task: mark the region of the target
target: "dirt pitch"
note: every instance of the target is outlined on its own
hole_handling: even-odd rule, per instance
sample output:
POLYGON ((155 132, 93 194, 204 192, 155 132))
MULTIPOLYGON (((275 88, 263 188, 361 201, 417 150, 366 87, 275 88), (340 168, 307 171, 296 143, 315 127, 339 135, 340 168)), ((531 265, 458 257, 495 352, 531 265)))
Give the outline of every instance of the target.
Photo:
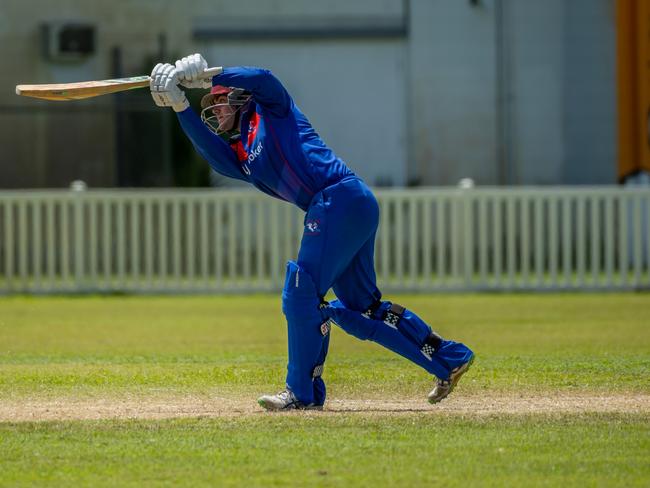
MULTIPOLYGON (((637 393, 625 394, 572 394, 562 393, 552 397, 538 393, 529 395, 505 394, 501 393, 490 396, 454 396, 437 405, 429 405, 424 398, 390 399, 385 400, 367 399, 330 399, 322 412, 287 412, 287 414, 328 415, 353 414, 384 415, 399 415, 416 413, 422 415, 453 415, 470 417, 505 415, 606 413, 650 413, 650 394, 637 393)), ((257 405, 255 398, 233 398, 184 395, 161 398, 117 398, 24 400, 0 401, 0 422, 51 421, 58 420, 151 419, 189 418, 193 417, 212 418, 243 417, 268 414, 257 405)))

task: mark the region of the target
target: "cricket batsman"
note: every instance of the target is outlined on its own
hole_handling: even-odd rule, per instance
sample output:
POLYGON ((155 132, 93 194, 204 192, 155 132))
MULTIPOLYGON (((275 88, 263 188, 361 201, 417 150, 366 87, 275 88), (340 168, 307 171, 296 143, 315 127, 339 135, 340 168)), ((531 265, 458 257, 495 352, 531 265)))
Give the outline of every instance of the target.
POLYGON ((374 267, 374 242, 379 220, 379 206, 372 192, 321 139, 278 79, 268 70, 251 67, 229 67, 207 82, 199 76, 208 66, 201 54, 193 54, 170 64, 157 64, 151 74, 150 91, 157 106, 172 108, 176 112, 180 125, 200 154, 217 173, 249 183, 268 195, 294 204, 305 212, 303 234, 297 259, 287 263, 282 305, 288 328, 288 363, 285 389, 278 394, 261 396, 257 402, 266 410, 303 409, 322 409, 326 398, 326 387, 322 376, 330 339, 330 324, 334 323, 356 338, 373 341, 413 362, 435 377, 436 382, 428 397, 429 402, 436 403, 448 396, 474 359, 474 353, 464 344, 444 339, 411 310, 392 302, 383 300, 377 285, 374 267), (194 112, 179 85, 188 88, 210 88, 209 93, 203 96, 201 118, 194 112), (338 299, 328 303, 323 298, 331 288, 338 299))

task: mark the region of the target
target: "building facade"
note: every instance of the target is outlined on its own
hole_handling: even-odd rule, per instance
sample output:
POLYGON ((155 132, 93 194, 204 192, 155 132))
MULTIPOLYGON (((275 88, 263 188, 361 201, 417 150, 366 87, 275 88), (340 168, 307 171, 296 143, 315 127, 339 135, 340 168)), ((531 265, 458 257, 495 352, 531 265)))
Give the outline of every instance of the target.
POLYGON ((79 178, 93 187, 191 185, 202 179, 183 178, 197 166, 185 163, 193 157, 191 148, 181 140, 173 115, 154 106, 146 90, 68 103, 43 102, 15 97, 13 86, 20 83, 53 83, 146 74, 157 61, 170 61, 190 52, 202 52, 211 65, 259 65, 270 69, 282 80, 325 141, 360 175, 374 186, 454 185, 462 178, 473 178, 478 185, 614 184, 617 180, 616 2, 612 0, 399 0, 259 1, 189 0, 185 2, 123 0, 102 4, 73 0, 61 2, 5 0, 0 5, 0 52, 8 67, 0 72, 0 188, 62 187, 79 178), (93 44, 80 54, 67 56, 53 35, 69 25, 90 29, 93 44))

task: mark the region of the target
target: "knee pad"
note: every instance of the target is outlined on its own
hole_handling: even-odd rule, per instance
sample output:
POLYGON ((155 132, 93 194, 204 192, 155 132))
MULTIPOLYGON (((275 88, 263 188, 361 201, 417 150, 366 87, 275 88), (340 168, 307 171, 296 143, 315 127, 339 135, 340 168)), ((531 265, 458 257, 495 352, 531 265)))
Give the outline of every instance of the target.
POLYGON ((299 319, 306 322, 321 322, 324 317, 321 311, 321 305, 322 299, 317 295, 317 291, 313 281, 309 273, 293 261, 288 261, 287 268, 282 296, 282 309, 287 319, 299 319))

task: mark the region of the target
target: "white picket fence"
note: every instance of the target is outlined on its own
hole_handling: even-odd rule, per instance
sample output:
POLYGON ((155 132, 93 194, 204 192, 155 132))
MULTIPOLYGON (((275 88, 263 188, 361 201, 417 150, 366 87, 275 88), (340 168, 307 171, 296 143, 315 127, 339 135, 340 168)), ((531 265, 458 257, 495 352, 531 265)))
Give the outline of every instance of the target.
MULTIPOLYGON (((281 289, 286 260, 295 259, 303 228, 303 213, 292 206, 248 190, 93 190, 89 191, 0 191, 0 293, 61 293, 94 292, 172 293, 254 292, 281 289)), ((650 189, 603 187, 508 188, 377 190, 382 216, 376 244, 376 266, 379 286, 386 291, 494 290, 599 290, 650 289, 650 189)))

